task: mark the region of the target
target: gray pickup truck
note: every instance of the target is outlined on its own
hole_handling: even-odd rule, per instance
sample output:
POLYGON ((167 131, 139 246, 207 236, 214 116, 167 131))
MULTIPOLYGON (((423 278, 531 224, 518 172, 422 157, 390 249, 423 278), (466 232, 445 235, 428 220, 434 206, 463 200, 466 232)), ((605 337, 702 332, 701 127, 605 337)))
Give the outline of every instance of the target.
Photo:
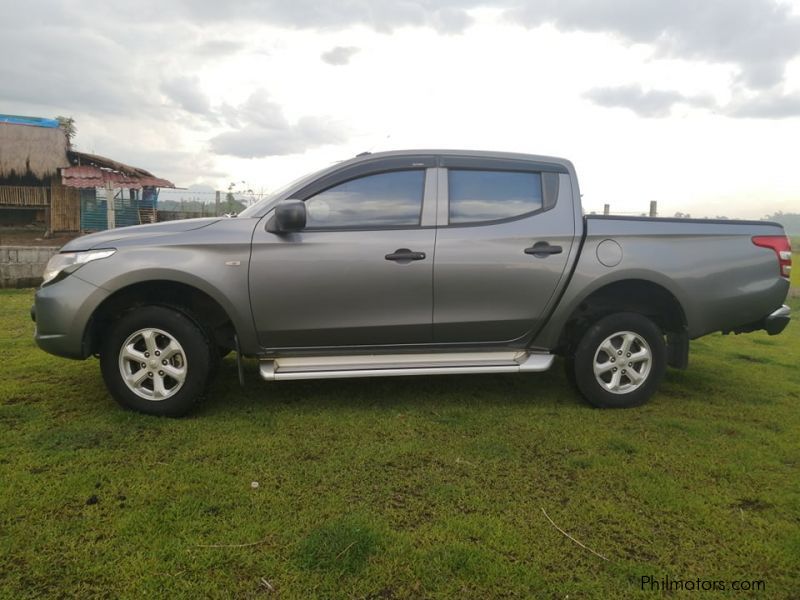
POLYGON ((103 377, 113 397, 124 406, 147 413, 174 416, 185 414, 203 394, 223 356, 235 350, 241 379, 242 356, 257 358, 263 380, 410 375, 536 372, 550 368, 556 356, 563 356, 568 375, 589 403, 599 407, 632 407, 650 399, 668 366, 687 368, 690 340, 712 332, 782 331, 791 319, 784 302, 789 288, 791 249, 781 226, 772 222, 584 216, 574 167, 568 160, 523 154, 465 151, 398 151, 362 155, 301 179, 231 218, 206 218, 114 229, 81 237, 67 244, 49 263, 32 309, 38 346, 52 354, 75 359, 98 356, 103 377))

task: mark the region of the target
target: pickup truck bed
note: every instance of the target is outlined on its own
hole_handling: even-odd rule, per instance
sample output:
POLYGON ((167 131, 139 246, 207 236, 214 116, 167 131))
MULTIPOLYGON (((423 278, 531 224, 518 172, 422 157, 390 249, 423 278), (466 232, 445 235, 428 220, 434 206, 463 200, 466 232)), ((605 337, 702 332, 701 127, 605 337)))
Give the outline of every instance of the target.
POLYGON ((551 348, 555 345, 567 319, 577 310, 582 300, 614 282, 637 280, 657 285, 670 293, 677 301, 683 314, 689 339, 694 339, 715 331, 731 332, 750 331, 767 316, 781 308, 789 290, 789 280, 780 276, 778 263, 772 250, 754 246, 752 239, 758 236, 785 236, 781 224, 765 221, 755 221, 599 216, 584 216, 584 234, 575 268, 553 315, 536 339, 536 346, 551 348))

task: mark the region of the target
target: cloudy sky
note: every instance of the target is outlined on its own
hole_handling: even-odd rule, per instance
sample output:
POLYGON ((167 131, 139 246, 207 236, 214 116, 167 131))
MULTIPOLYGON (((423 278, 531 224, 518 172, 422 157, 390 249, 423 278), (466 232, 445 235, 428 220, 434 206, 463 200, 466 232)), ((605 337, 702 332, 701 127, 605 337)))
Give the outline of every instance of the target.
POLYGON ((101 1, 31 0, 4 4, 0 28, 0 112, 40 116, 71 115, 78 121, 77 148, 147 168, 179 185, 225 189, 232 180, 257 191, 274 189, 292 178, 363 151, 429 147, 505 150, 564 156, 576 163, 587 210, 642 211, 655 199, 663 216, 685 211, 697 216, 759 217, 777 210, 800 212, 800 0, 401 0, 105 0, 101 1))

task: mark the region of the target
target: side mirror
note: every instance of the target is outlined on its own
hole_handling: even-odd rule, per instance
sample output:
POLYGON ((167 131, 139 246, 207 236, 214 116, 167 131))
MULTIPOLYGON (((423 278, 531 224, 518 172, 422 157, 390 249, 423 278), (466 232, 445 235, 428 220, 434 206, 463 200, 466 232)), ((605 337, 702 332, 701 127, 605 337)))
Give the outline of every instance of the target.
POLYGON ((266 227, 267 231, 277 234, 295 232, 304 229, 306 225, 307 215, 305 202, 298 200, 287 200, 278 204, 273 215, 269 220, 266 227))

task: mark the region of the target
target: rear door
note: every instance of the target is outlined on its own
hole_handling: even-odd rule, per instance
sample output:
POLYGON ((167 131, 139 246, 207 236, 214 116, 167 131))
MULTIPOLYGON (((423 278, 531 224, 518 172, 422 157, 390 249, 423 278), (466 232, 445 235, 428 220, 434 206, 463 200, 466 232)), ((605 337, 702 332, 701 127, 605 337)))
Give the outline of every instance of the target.
POLYGON ((260 343, 265 348, 310 348, 431 343, 432 339, 432 281, 435 232, 435 184, 428 181, 435 172, 433 158, 404 157, 338 173, 310 185, 294 196, 307 202, 307 226, 301 233, 277 234, 266 231, 267 215, 254 231, 250 272, 251 305, 260 343))
POLYGON ((565 273, 575 234, 574 206, 569 176, 561 166, 494 159, 480 159, 464 157, 443 158, 440 173, 440 206, 434 271, 434 341, 439 343, 502 342, 523 339, 539 327, 565 273))

